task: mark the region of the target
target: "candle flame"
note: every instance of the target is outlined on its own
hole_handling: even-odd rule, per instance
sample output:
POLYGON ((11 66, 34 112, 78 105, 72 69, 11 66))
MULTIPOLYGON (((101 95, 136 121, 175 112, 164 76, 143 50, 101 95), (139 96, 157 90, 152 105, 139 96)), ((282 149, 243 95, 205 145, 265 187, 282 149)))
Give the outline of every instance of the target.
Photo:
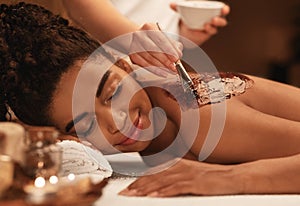
POLYGON ((69 178, 67 179, 71 181, 75 180, 75 175, 72 173, 70 173, 67 178, 69 178))
POLYGON ((52 184, 57 184, 58 182, 58 177, 54 175, 49 178, 49 182, 52 184))
POLYGON ((44 178, 42 177, 37 177, 34 182, 35 187, 39 188, 43 188, 45 186, 46 182, 44 178))

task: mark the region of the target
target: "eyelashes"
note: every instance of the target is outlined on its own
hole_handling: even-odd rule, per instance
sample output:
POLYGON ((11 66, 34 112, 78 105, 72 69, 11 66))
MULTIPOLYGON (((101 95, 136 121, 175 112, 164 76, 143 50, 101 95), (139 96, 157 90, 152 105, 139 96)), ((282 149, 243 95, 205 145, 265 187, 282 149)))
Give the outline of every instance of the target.
MULTIPOLYGON (((86 117, 86 118, 82 120, 80 125, 79 126, 80 130, 79 128, 77 134, 80 138, 87 138, 95 129, 97 121, 97 118, 95 114, 91 114, 86 117)), ((118 85, 112 94, 106 101, 107 104, 109 102, 113 99, 111 98, 117 97, 120 93, 122 89, 122 84, 118 84, 118 85)))
POLYGON ((87 117, 78 124, 78 130, 76 127, 76 131, 79 138, 87 138, 94 130, 96 125, 97 119, 95 114, 92 114, 87 117))
POLYGON ((110 97, 106 99, 108 100, 104 101, 107 103, 113 99, 111 98, 117 97, 120 93, 122 89, 122 84, 119 83, 118 85, 110 97))
MULTIPOLYGON (((77 136, 80 138, 86 138, 93 133, 97 125, 97 119, 96 114, 92 113, 90 113, 79 122, 77 123, 76 130, 77 136)), ((111 100, 116 97, 121 93, 123 87, 121 83, 118 83, 111 95, 107 95, 109 96, 105 101, 106 104, 110 103, 111 100)))

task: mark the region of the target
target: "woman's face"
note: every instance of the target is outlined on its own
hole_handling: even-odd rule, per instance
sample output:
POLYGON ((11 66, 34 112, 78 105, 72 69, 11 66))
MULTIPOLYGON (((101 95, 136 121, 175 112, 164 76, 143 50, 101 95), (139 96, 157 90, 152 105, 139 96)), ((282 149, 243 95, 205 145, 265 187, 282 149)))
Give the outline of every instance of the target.
POLYGON ((89 141, 97 148, 105 154, 109 154, 119 152, 136 152, 144 150, 150 143, 149 137, 153 134, 151 127, 151 121, 149 118, 149 113, 152 107, 148 96, 144 90, 140 89, 133 96, 127 104, 125 104, 124 96, 128 96, 128 92, 138 85, 134 79, 130 77, 127 72, 114 65, 108 70, 105 74, 101 75, 96 94, 94 94, 95 101, 94 108, 90 110, 89 109, 83 110, 79 113, 73 116, 72 109, 74 88, 82 63, 78 61, 75 65, 62 75, 61 79, 55 92, 51 106, 51 118, 55 124, 63 133, 79 137, 80 139, 89 141))

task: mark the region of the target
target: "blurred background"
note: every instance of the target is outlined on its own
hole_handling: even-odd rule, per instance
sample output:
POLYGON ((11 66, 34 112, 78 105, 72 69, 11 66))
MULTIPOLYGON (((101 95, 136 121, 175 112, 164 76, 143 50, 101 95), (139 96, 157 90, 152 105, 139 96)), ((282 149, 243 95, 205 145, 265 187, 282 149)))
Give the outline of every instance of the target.
POLYGON ((278 0, 267 0, 263 1, 255 0, 248 1, 232 0, 225 1, 231 8, 231 12, 228 17, 228 26, 220 30, 218 34, 204 44, 202 47, 214 62, 219 70, 232 71, 237 71, 255 75, 295 85, 300 87, 300 0, 290 0, 286 1, 278 0))
MULTIPOLYGON (((259 0, 244 1, 236 0, 222 0, 231 6, 231 12, 227 18, 229 23, 227 27, 220 29, 218 35, 214 36, 201 47, 210 57, 220 71, 235 71, 263 77, 294 85, 300 87, 300 0, 290 0, 286 1, 278 0, 267 0, 263 1, 259 0)), ((24 0, 27 2, 37 3, 46 7, 56 13, 66 16, 64 9, 60 0, 24 0)), ((4 3, 18 2, 18 0, 0 0, 4 3)))

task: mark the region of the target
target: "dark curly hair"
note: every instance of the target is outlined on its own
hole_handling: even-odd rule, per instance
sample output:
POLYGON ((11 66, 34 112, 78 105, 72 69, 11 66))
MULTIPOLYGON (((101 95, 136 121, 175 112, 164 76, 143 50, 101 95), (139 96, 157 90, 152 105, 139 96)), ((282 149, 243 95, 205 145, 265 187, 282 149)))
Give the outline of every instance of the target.
POLYGON ((89 37, 89 35, 81 30, 69 25, 68 21, 39 6, 22 2, 14 5, 9 5, 1 4, 0 9, 0 75, 1 79, 0 84, 0 121, 6 120, 7 110, 9 106, 15 114, 22 122, 33 125, 52 125, 48 112, 52 97, 62 74, 66 72, 77 60, 86 58, 101 45, 98 42, 89 37))

